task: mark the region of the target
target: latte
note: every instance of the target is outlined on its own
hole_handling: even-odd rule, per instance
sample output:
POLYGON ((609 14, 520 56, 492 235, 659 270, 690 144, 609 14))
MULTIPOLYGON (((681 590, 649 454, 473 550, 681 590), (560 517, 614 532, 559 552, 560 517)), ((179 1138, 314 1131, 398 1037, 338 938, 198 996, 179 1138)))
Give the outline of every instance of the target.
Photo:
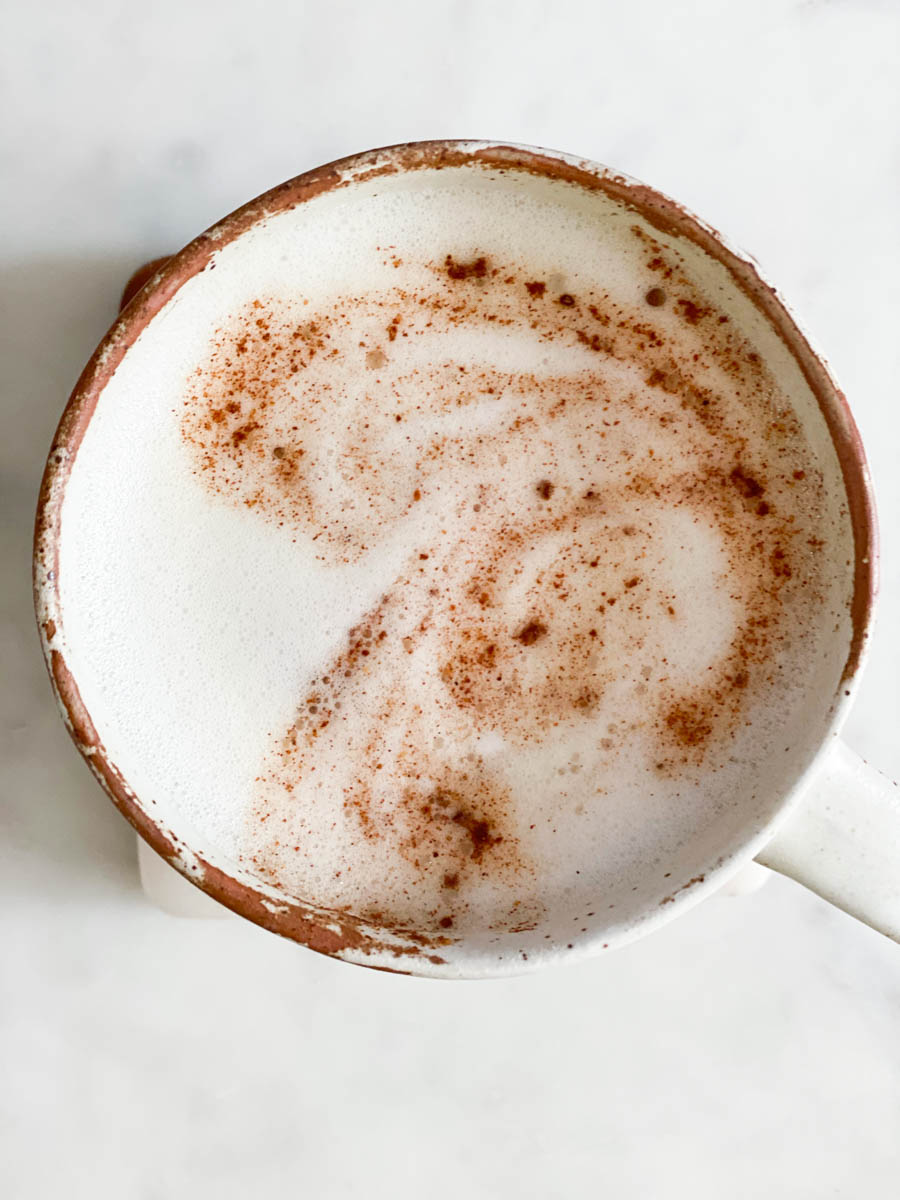
POLYGON ((59 570, 69 660, 108 754, 132 788, 248 873, 285 893, 387 928, 449 939, 538 929, 551 907, 577 934, 608 915, 652 864, 664 892, 668 858, 689 840, 744 819, 764 769, 777 774, 789 731, 814 696, 834 687, 847 652, 852 539, 838 464, 825 424, 795 363, 751 302, 727 283, 725 268, 608 195, 533 172, 461 165, 361 180, 264 219, 216 253, 146 328, 104 391, 75 460, 63 509, 59 570))

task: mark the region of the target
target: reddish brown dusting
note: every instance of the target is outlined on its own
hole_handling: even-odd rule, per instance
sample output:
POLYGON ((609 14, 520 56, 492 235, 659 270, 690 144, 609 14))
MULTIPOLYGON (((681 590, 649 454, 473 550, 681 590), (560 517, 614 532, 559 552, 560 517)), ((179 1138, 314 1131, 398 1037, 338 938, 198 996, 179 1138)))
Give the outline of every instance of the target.
POLYGON ((541 622, 536 620, 532 620, 525 625, 514 637, 525 646, 531 646, 547 634, 547 627, 541 622))
MULTIPOLYGON (((735 425, 719 382, 647 314, 667 300, 662 288, 650 288, 631 312, 602 292, 562 293, 555 304, 537 304, 547 286, 483 255, 464 262, 446 254, 431 265, 436 284, 417 293, 392 289, 369 311, 365 301, 342 300, 297 322, 263 297, 237 315, 193 380, 181 428, 209 488, 304 537, 325 565, 358 564, 416 504, 440 504, 445 465, 486 454, 483 478, 466 502, 472 523, 463 539, 420 546, 375 607, 301 696, 296 721, 278 741, 259 775, 267 790, 250 818, 250 866, 278 883, 293 853, 304 854, 300 792, 316 783, 324 755, 341 745, 342 714, 364 697, 371 715, 351 753, 359 775, 342 789, 344 817, 367 843, 386 845, 435 892, 430 929, 459 929, 471 888, 486 877, 534 891, 528 848, 516 831, 514 799, 484 758, 451 764, 423 744, 422 712, 403 679, 404 664, 426 646, 447 719, 525 746, 562 725, 593 720, 621 669, 622 644, 638 656, 647 622, 683 620, 685 604, 661 593, 642 561, 654 552, 653 535, 641 516, 644 503, 695 512, 718 526, 729 550, 735 590, 746 613, 729 646, 688 689, 667 684, 665 671, 645 680, 646 728, 653 732, 656 770, 670 776, 702 764, 711 745, 721 744, 741 725, 743 698, 777 651, 782 590, 795 579, 794 548, 803 530, 778 517, 779 484, 749 458, 744 431, 735 425), (536 340, 613 357, 638 369, 645 385, 629 398, 610 399, 601 376, 584 364, 573 374, 535 376, 437 362, 431 373, 405 375, 403 393, 385 382, 407 339, 489 323, 529 327, 536 340), (365 365, 384 405, 368 404, 340 434, 343 477, 354 482, 356 503, 337 504, 321 490, 319 414, 331 403, 320 381, 304 391, 304 374, 349 353, 365 365), (498 489, 499 451, 549 445, 571 421, 592 449, 581 477, 538 478, 527 502, 511 509, 498 489), (456 413, 486 396, 503 396, 511 412, 500 444, 485 453, 477 431, 415 443, 415 475, 398 488, 396 435, 424 415, 456 413), (655 432, 612 486, 601 454, 622 418, 652 422, 655 432), (559 541, 516 611, 508 610, 508 596, 532 548, 544 539, 559 541), (685 472, 671 466, 684 443, 700 446, 702 465, 685 472), (379 680, 377 704, 367 690, 369 677, 379 680)), ((763 404, 769 384, 764 365, 695 293, 664 247, 641 232, 649 269, 678 289, 677 310, 689 326, 702 326, 703 355, 750 404, 763 404)), ((792 420, 780 414, 770 430, 772 457, 785 456, 798 439, 792 420)), ((783 458, 792 486, 820 486, 820 477, 783 458)), ((397 929, 407 916, 381 908, 356 916, 397 929)), ((524 927, 537 916, 518 910, 497 927, 524 927)), ((624 730, 607 739, 615 752, 627 736, 624 730)))
POLYGON ((493 834, 491 822, 484 818, 480 818, 459 807, 454 813, 452 818, 453 822, 465 830, 471 842, 471 857, 473 861, 480 862, 487 850, 504 840, 498 835, 493 834))
POLYGON ((679 298, 677 304, 685 320, 691 324, 697 324, 709 311, 691 300, 684 298, 679 298))
POLYGON ((610 338, 597 334, 588 334, 581 330, 577 330, 576 335, 580 343, 596 352, 605 353, 609 354, 612 350, 614 344, 610 338))
POLYGON ((675 739, 684 747, 697 747, 702 745, 712 732, 712 712, 686 702, 675 705, 666 715, 665 723, 675 739))
POLYGON ((487 257, 481 256, 469 262, 457 262, 448 254, 445 260, 446 273, 452 280, 482 279, 487 275, 488 267, 487 257))
POLYGON ((765 490, 764 486, 757 480, 746 473, 741 466, 736 466, 731 471, 729 477, 742 496, 751 499, 761 496, 765 490))

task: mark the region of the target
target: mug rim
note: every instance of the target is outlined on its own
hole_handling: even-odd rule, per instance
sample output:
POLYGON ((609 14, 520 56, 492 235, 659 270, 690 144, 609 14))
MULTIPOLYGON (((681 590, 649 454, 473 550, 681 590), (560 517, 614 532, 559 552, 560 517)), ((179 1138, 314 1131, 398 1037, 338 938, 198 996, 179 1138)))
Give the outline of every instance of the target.
POLYGON ((792 811, 807 779, 839 730, 858 680, 871 627, 877 584, 877 532, 874 499, 863 445, 848 404, 823 358, 755 261, 678 202, 639 181, 590 160, 555 151, 512 143, 453 139, 404 143, 354 154, 311 169, 261 194, 206 230, 165 262, 117 317, 82 372, 65 407, 51 445, 40 488, 34 534, 33 587, 41 643, 57 704, 74 743, 109 796, 143 839, 187 879, 240 916, 319 952, 380 970, 445 977, 499 976, 530 970, 551 961, 572 961, 630 941, 669 921, 719 886, 758 852, 792 811), (205 859, 149 813, 107 754, 60 648, 53 645, 63 626, 58 591, 60 521, 68 477, 100 396, 136 338, 185 284, 211 264, 215 253, 263 220, 326 192, 386 174, 460 165, 531 172, 604 192, 669 236, 686 237, 725 266, 737 286, 756 305, 796 361, 819 404, 841 467, 853 533, 855 555, 850 647, 829 725, 816 753, 763 827, 701 876, 678 888, 661 906, 612 934, 582 936, 565 949, 555 941, 536 963, 478 960, 479 970, 470 972, 446 961, 440 952, 450 939, 401 932, 395 937, 343 913, 301 902, 262 883, 253 888, 205 859))

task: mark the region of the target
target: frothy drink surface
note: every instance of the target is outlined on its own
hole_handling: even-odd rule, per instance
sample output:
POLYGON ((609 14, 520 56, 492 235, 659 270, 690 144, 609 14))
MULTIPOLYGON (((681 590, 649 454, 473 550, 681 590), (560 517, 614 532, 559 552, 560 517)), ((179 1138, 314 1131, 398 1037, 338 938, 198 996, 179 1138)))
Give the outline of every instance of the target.
POLYGON ((812 690, 833 690, 847 652, 851 538, 834 450, 798 369, 754 307, 726 285, 724 269, 608 198, 555 180, 468 167, 371 180, 271 217, 219 252, 146 329, 104 393, 75 462, 63 515, 60 587, 70 660, 107 751, 135 792, 244 870, 296 896, 382 924, 444 936, 535 929, 551 906, 567 908, 575 934, 653 871, 664 903, 670 856, 728 822, 772 784, 812 690))

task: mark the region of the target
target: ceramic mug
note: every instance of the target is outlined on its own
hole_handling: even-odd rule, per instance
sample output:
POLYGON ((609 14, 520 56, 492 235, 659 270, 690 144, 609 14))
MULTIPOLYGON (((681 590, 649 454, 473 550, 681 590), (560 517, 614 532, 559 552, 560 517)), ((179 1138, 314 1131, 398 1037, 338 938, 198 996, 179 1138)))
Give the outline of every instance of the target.
POLYGON ((816 351, 753 261, 677 203, 650 188, 590 161, 539 149, 482 142, 424 142, 357 155, 308 172, 253 201, 198 238, 160 267, 128 304, 87 365, 65 409, 48 458, 38 503, 34 564, 35 602, 42 642, 57 700, 74 742, 115 803, 152 848, 195 885, 240 915, 316 950, 364 965, 436 977, 485 977, 508 974, 611 949, 652 931, 718 889, 753 859, 791 877, 895 940, 900 940, 900 791, 839 741, 839 732, 859 678, 872 625, 876 580, 876 533, 874 504, 862 445, 845 399, 816 351), (196 843, 171 815, 143 802, 105 752, 102 738, 84 704, 66 656, 65 619, 58 596, 58 554, 66 484, 80 444, 104 390, 144 328, 157 317, 182 286, 208 266, 215 253, 262 222, 336 188, 351 189, 365 181, 454 166, 478 166, 504 173, 526 170, 599 191, 638 214, 687 253, 710 257, 725 268, 729 288, 750 301, 790 354, 817 401, 841 468, 855 544, 852 626, 843 678, 833 695, 825 696, 795 744, 789 773, 763 806, 749 807, 744 818, 701 847, 690 841, 669 865, 670 894, 641 896, 614 924, 602 921, 574 936, 561 923, 550 939, 542 932, 452 942, 372 927, 344 912, 330 911, 283 892, 196 843))

